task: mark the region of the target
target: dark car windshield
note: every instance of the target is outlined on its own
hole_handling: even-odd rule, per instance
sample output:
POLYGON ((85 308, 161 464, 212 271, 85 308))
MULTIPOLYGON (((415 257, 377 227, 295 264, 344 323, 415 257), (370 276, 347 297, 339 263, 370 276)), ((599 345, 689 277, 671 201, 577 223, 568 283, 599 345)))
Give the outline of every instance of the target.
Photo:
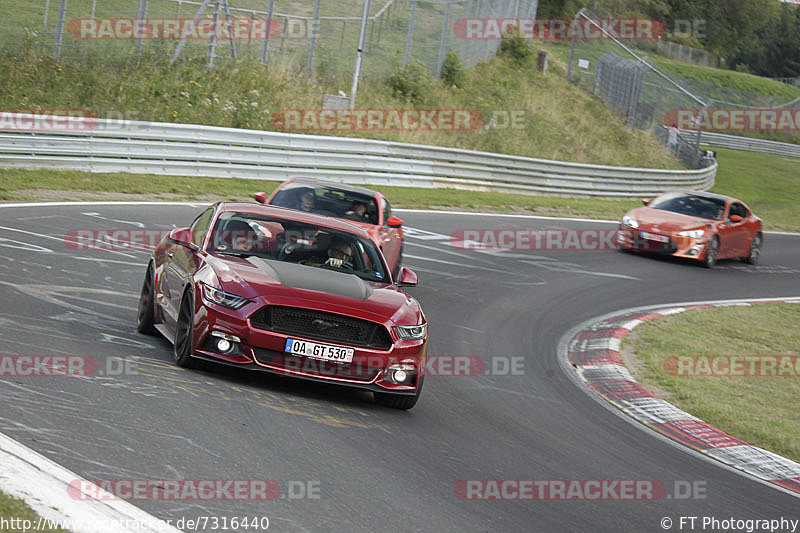
POLYGON ((311 212, 376 225, 378 224, 378 206, 374 196, 359 193, 340 189, 330 186, 316 186, 299 182, 294 182, 287 185, 278 191, 270 203, 272 205, 311 212))
POLYGON ((389 278, 380 252, 371 240, 346 232, 338 231, 330 228, 278 218, 246 213, 223 212, 217 220, 212 230, 208 251, 220 255, 253 256, 353 274, 365 280, 389 283, 389 278))
POLYGON ((721 220, 724 214, 725 206, 725 201, 721 199, 697 195, 689 193, 674 192, 665 194, 657 198, 650 203, 649 207, 666 211, 708 219, 717 220, 721 220))

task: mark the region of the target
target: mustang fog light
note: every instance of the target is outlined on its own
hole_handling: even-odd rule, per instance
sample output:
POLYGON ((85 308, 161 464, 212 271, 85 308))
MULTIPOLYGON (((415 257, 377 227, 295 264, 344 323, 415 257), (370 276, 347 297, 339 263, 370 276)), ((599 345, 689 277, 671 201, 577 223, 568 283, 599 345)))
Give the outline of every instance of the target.
POLYGON ((410 364, 393 364, 388 367, 386 380, 396 384, 409 384, 411 381, 413 376, 416 372, 415 366, 410 364))
POLYGON ((211 336, 216 338, 215 345, 215 350, 221 353, 228 354, 238 350, 238 345, 241 341, 239 337, 218 331, 212 331, 211 336))

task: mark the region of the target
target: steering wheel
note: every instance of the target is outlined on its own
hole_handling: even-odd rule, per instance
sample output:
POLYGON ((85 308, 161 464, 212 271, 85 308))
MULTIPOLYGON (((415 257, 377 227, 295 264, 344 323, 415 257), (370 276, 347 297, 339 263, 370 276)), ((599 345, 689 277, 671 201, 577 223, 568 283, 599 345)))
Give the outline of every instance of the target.
POLYGON ((282 246, 278 256, 278 261, 288 261, 288 259, 296 249, 296 245, 292 243, 287 243, 282 246))

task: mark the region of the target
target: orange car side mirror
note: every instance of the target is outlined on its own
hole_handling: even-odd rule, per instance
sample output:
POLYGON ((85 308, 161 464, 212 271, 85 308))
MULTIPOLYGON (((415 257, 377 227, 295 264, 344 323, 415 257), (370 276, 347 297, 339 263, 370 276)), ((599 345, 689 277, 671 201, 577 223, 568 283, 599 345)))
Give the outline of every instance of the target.
POLYGON ((265 204, 266 200, 266 193, 264 192, 255 192, 253 196, 256 201, 261 204, 265 204))
POLYGON ((644 206, 649 206, 649 205, 651 201, 650 199, 642 199, 642 202, 644 206))
POLYGON ((739 223, 743 221, 744 220, 741 216, 737 215, 731 215, 730 217, 730 221, 734 223, 739 223))

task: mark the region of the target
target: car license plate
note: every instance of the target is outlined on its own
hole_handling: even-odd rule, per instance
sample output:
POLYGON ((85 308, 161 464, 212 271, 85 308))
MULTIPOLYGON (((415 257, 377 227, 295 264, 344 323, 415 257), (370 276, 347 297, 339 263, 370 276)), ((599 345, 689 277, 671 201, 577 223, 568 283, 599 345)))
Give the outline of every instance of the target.
POLYGON ((669 243, 669 237, 664 235, 659 235, 646 232, 640 232, 640 236, 645 239, 665 243, 669 243))
POLYGON ((287 338, 285 349, 287 353, 337 362, 348 363, 352 361, 355 349, 317 343, 297 339, 287 338))

